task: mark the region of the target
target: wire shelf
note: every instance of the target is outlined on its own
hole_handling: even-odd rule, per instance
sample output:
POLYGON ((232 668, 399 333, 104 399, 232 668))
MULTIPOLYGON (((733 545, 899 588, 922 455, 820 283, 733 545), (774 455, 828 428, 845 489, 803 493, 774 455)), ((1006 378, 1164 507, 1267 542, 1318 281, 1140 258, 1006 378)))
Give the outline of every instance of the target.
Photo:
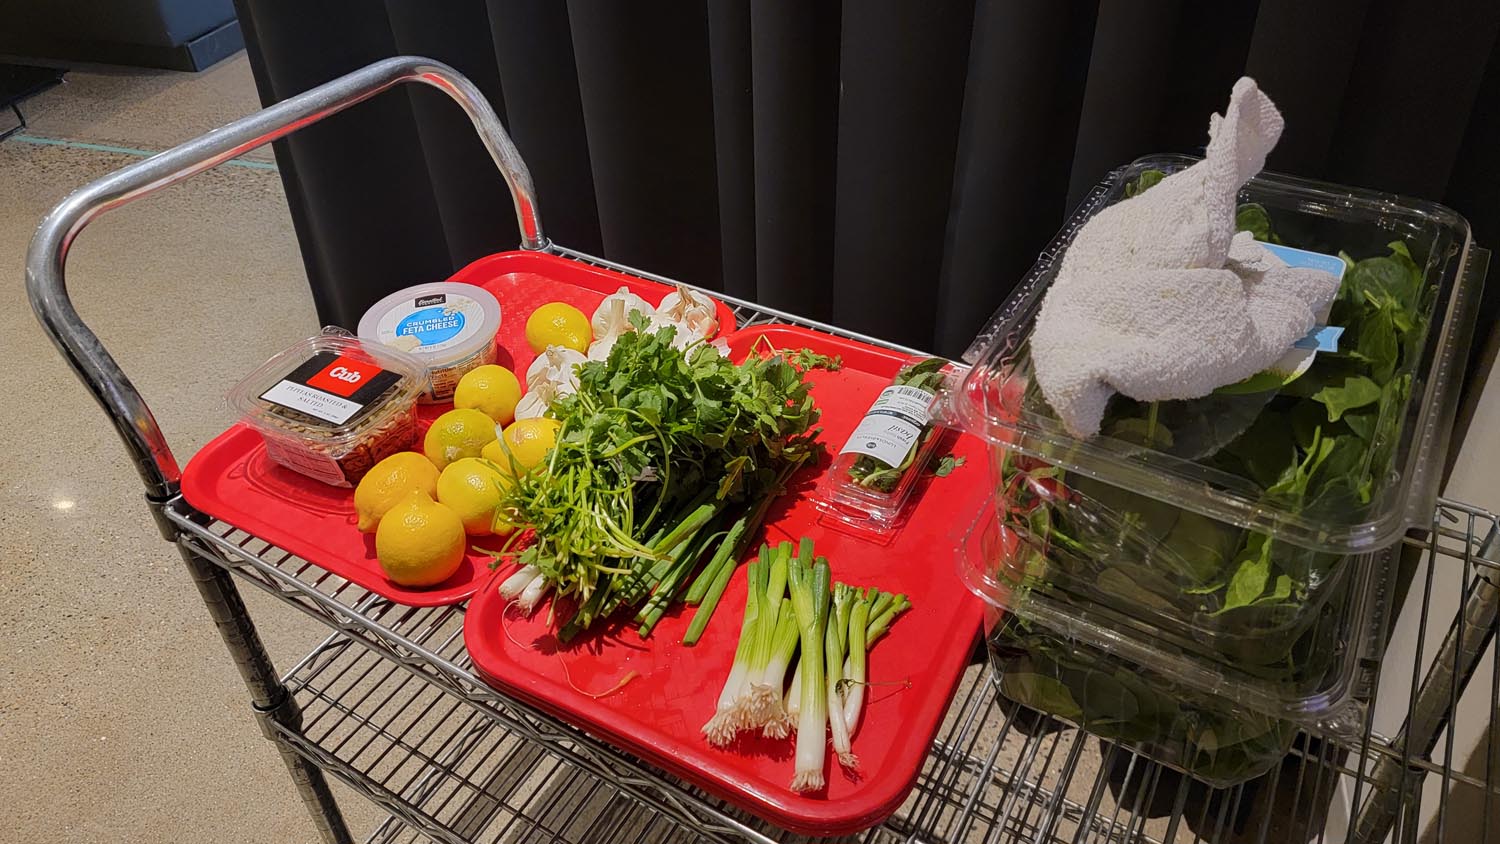
MULTIPOLYGON (((1492 646, 1500 603, 1500 554, 1496 516, 1465 505, 1443 501, 1428 530, 1408 539, 1418 561, 1412 588, 1421 590, 1422 612, 1406 693, 1407 722, 1352 744, 1303 734, 1283 764, 1251 783, 1217 791, 999 696, 987 666, 975 664, 965 678, 911 795, 893 819, 853 839, 862 842, 1036 842, 1040 844, 1144 844, 1416 841, 1424 796, 1436 795, 1438 840, 1500 842, 1500 739, 1492 729, 1484 772, 1461 771, 1451 727, 1462 685, 1483 659, 1493 661, 1494 684, 1500 684, 1500 656, 1492 646), (1444 840, 1450 796, 1483 802, 1484 829, 1444 840), (1458 589, 1458 616, 1429 614, 1436 594, 1458 589), (1428 631, 1448 631, 1437 653, 1422 653, 1428 631)), ((164 516, 179 528, 178 543, 333 628, 336 633, 294 667, 285 680, 305 712, 300 727, 273 725, 296 751, 390 812, 371 842, 787 841, 791 834, 767 825, 534 708, 495 692, 475 675, 461 639, 463 607, 412 608, 395 605, 228 524, 212 521, 179 498, 164 505, 164 516)), ((784 321, 888 346, 880 341, 713 293, 731 305, 741 326, 784 321)), ((554 246, 554 254, 670 283, 664 279, 554 246)), ((1381 665, 1368 665, 1370 696, 1380 685, 1381 665)), ((1498 685, 1489 692, 1491 720, 1500 700, 1498 685)))
MULTIPOLYGON (((1439 793, 1438 826, 1444 827, 1450 789, 1484 802, 1486 823, 1478 836, 1447 840, 1500 841, 1489 808, 1500 804, 1493 735, 1485 775, 1458 771, 1450 723, 1461 688, 1444 678, 1468 675, 1494 639, 1497 582, 1495 516, 1446 502, 1427 540, 1409 540, 1424 552, 1414 580, 1429 608, 1442 578, 1458 572, 1465 614, 1454 620, 1423 614, 1418 642, 1431 630, 1448 630, 1448 643, 1435 655, 1418 653, 1410 669, 1408 722, 1391 737, 1371 731, 1357 748, 1304 736, 1282 765, 1251 784, 1219 792, 999 697, 986 667, 971 667, 909 801, 892 820, 858 839, 870 842, 1220 842, 1345 841, 1415 840, 1424 792, 1439 793), (1329 815, 1340 799, 1351 808, 1329 815)), ((391 841, 411 831, 442 842, 534 840, 590 842, 639 822, 641 841, 704 840, 782 841, 788 834, 752 819, 549 716, 493 691, 474 674, 462 642, 462 607, 412 608, 394 605, 229 525, 208 521, 179 499, 166 508, 184 546, 332 627, 338 632, 291 670, 287 680, 306 712, 300 729, 283 731, 295 749, 392 813, 391 841), (555 816, 538 794, 590 794, 584 804, 555 816), (509 769, 517 764, 529 775, 517 782, 509 769)), ((1490 690, 1491 713, 1500 689, 1490 690)))

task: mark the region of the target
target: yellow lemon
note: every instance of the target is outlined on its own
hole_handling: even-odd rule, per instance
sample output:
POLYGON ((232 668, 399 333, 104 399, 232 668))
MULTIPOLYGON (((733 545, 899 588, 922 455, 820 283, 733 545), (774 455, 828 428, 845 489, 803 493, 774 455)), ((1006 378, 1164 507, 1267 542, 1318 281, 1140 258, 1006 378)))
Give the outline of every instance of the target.
POLYGON ((423 492, 414 492, 392 507, 381 520, 376 531, 375 542, 377 560, 388 578, 396 583, 407 586, 429 586, 437 584, 452 576, 464 559, 466 540, 463 522, 452 509, 436 502, 423 492))
POLYGON ((437 418, 428 430, 424 440, 424 454, 440 471, 454 461, 464 457, 479 457, 484 446, 497 438, 496 424, 488 415, 476 409, 467 408, 448 411, 437 418))
POLYGON ((354 503, 358 518, 358 529, 363 532, 373 532, 384 514, 413 491, 421 491, 430 496, 436 495, 439 471, 424 455, 413 452, 400 452, 381 460, 361 479, 354 493, 354 503))
POLYGON ((454 511, 462 521, 467 534, 479 536, 495 533, 506 534, 512 529, 504 519, 497 522, 497 508, 503 496, 502 484, 514 482, 510 475, 502 473, 494 464, 480 458, 461 458, 444 469, 437 483, 437 501, 454 511))
POLYGON ((486 414, 497 424, 504 425, 513 421, 515 408, 522 395, 520 383, 514 373, 502 366, 491 364, 478 367, 465 374, 456 385, 454 396, 454 408, 459 409, 476 409, 486 414))
POLYGON ((586 352, 592 338, 592 328, 589 319, 577 308, 562 302, 551 302, 538 307, 528 318, 525 328, 526 339, 534 353, 540 354, 550 345, 562 346, 580 352, 586 352))
MULTIPOLYGON (((555 445, 558 432, 562 426, 558 420, 547 418, 530 418, 516 421, 504 429, 501 439, 509 454, 505 459, 495 461, 507 466, 511 457, 523 469, 530 469, 543 463, 548 453, 555 445)), ((500 451, 498 442, 495 450, 500 451)))

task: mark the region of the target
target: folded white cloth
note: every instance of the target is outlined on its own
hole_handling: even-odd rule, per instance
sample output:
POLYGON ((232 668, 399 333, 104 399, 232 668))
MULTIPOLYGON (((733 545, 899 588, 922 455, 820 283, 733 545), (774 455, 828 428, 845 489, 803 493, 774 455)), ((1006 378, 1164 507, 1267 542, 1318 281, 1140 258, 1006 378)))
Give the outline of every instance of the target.
POLYGON ((1255 374, 1277 360, 1311 329, 1337 293, 1338 279, 1326 271, 1290 268, 1246 234, 1234 232, 1238 190, 1263 167, 1285 124, 1276 108, 1248 77, 1237 81, 1224 116, 1212 115, 1205 160, 1166 178, 1145 192, 1101 211, 1078 232, 1044 301, 1030 341, 1034 370, 1043 394, 1071 434, 1084 439, 1097 434, 1109 397, 1116 392, 1144 401, 1198 398, 1255 374))

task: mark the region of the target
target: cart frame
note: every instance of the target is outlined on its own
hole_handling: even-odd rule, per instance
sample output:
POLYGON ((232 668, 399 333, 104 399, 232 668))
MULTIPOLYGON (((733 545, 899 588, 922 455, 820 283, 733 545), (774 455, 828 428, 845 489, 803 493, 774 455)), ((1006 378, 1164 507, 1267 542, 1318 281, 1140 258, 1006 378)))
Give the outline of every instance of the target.
MULTIPOLYGON (((65 264, 73 239, 99 215, 186 179, 403 83, 427 84, 448 94, 468 115, 511 192, 522 246, 672 285, 678 282, 551 244, 544 233, 529 172, 493 109, 471 82, 445 64, 419 57, 397 57, 373 64, 87 184, 67 197, 43 219, 27 253, 26 284, 33 310, 52 341, 112 421, 145 486, 147 506, 164 539, 176 545, 246 686, 262 733, 276 745, 325 843, 354 841, 324 777, 330 772, 392 813, 370 840, 389 841, 417 833, 445 843, 507 837, 515 825, 560 840, 687 835, 688 839, 781 841, 787 835, 478 680, 461 643, 462 606, 419 609, 395 605, 193 508, 181 497, 177 459, 144 399, 75 310, 65 287, 65 264), (231 574, 330 626, 331 636, 282 676, 277 673, 231 574), (556 779, 568 793, 585 785, 599 815, 581 832, 532 805, 518 785, 535 780, 538 758, 553 762, 542 787, 556 779), (411 710, 430 691, 434 701, 411 710)), ((1087 735, 1001 700, 986 667, 971 669, 914 792, 898 816, 860 837, 868 841, 966 841, 1012 837, 1027 841, 1209 840, 1246 831, 1264 843, 1286 833, 1285 778, 1297 777, 1288 816, 1304 831, 1334 832, 1322 798, 1351 789, 1348 841, 1415 840, 1423 786, 1441 781, 1437 825, 1445 833, 1450 785, 1482 793, 1486 821, 1500 802, 1500 748, 1493 716, 1500 703, 1500 648, 1495 658, 1487 771, 1481 777, 1455 770, 1452 723, 1457 701, 1485 658, 1500 625, 1500 524, 1492 514, 1457 502, 1441 501, 1427 529, 1406 540, 1422 550, 1423 627, 1448 630, 1438 654, 1413 660, 1406 724, 1390 737, 1367 728, 1359 744, 1304 743, 1256 794, 1237 787, 1200 801, 1191 781, 1107 744, 1092 782, 1079 777, 1087 735), (1438 572, 1451 575, 1461 565, 1462 607, 1450 623, 1427 618, 1438 572), (1107 771, 1125 765, 1120 798, 1105 801, 1107 771), (1246 820, 1240 803, 1272 795, 1254 819, 1246 820), (1164 819, 1148 817, 1160 797, 1173 807, 1164 819), (1204 804, 1201 819, 1188 813, 1195 800, 1204 804), (1441 762, 1432 757, 1445 736, 1441 762)), ((788 322, 906 352, 913 350, 708 291, 732 306, 741 325, 788 322)), ((1366 665, 1372 694, 1382 666, 1366 665)), ((1487 821, 1483 838, 1500 837, 1487 821)))

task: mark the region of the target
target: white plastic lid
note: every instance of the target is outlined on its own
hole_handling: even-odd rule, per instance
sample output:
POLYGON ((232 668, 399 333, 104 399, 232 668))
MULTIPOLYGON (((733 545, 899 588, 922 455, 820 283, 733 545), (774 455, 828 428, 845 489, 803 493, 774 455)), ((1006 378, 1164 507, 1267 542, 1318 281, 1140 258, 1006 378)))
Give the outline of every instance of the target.
POLYGON ((357 333, 360 338, 375 341, 415 355, 430 368, 440 368, 449 363, 468 358, 494 341, 501 324, 501 308, 494 296, 478 286, 454 282, 434 282, 415 286, 392 293, 369 308, 360 320, 357 333))

